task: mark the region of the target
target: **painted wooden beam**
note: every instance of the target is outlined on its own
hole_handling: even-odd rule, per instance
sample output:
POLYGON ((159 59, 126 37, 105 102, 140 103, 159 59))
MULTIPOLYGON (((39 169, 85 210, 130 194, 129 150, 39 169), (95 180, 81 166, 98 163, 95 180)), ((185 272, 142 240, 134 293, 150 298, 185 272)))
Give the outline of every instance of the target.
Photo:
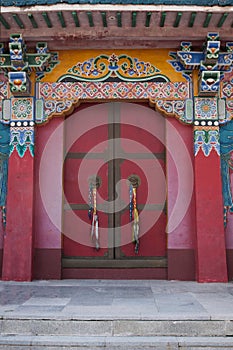
POLYGON ((66 28, 66 25, 64 17, 62 11, 59 11, 57 14, 59 20, 62 27, 62 28, 66 28))
POLYGON ((77 12, 76 11, 72 11, 72 16, 76 27, 80 27, 80 25, 77 12))
POLYGON ((183 13, 181 12, 177 12, 176 18, 174 23, 173 27, 178 27, 183 13))
POLYGON ((101 12, 102 19, 103 25, 103 27, 107 27, 108 26, 107 21, 106 12, 101 12))
POLYGON ((188 25, 188 27, 193 27, 196 17, 197 13, 196 12, 192 12, 190 18, 188 25))
POLYGON ((28 17, 33 27, 34 28, 38 28, 38 25, 33 15, 34 14, 28 13, 28 17))
POLYGON ((168 14, 166 12, 162 12, 161 15, 160 23, 160 27, 164 27, 166 18, 166 14, 168 14))
POLYGON ((53 26, 47 13, 48 12, 44 12, 42 13, 42 17, 43 17, 48 28, 52 28, 53 26))
POLYGON ((146 15, 146 19, 145 26, 148 27, 150 26, 151 17, 152 13, 151 12, 147 12, 146 15))
POLYGON ((228 13, 226 12, 224 13, 223 13, 217 25, 218 28, 221 28, 225 21, 228 16, 228 13))
POLYGON ((93 16, 92 17, 92 12, 86 12, 88 18, 89 24, 90 27, 94 27, 93 16))
POLYGON ((122 21, 121 12, 117 12, 117 25, 118 27, 122 27, 122 21))
POLYGON ((137 14, 138 13, 134 11, 133 13, 132 11, 132 21, 131 25, 132 27, 136 27, 137 14))
POLYGON ((10 29, 11 27, 9 24, 1 14, 0 15, 0 21, 5 28, 6 29, 10 29))
POLYGON ((208 28, 210 21, 212 17, 212 13, 207 13, 206 16, 205 20, 203 24, 204 29, 205 28, 208 28))
POLYGON ((15 21, 19 27, 20 29, 24 29, 25 28, 23 23, 17 14, 13 14, 12 16, 15 21))

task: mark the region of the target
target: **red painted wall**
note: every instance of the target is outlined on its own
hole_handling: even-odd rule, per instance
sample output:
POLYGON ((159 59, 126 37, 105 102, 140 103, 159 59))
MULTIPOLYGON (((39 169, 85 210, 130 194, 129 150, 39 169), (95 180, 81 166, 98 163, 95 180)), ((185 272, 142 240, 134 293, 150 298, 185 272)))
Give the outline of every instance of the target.
POLYGON ((35 237, 34 278, 41 279, 60 278, 61 274, 61 253, 62 241, 61 237, 62 203, 62 182, 63 160, 63 118, 54 118, 45 125, 36 128, 35 151, 35 183, 34 212, 34 233, 35 237), (43 203, 44 201, 48 204, 48 197, 50 202, 49 205, 53 207, 54 216, 50 218, 43 203), (51 192, 51 182, 57 182, 57 192, 51 192), (56 129, 59 128, 55 138, 50 138, 56 129), (50 151, 44 155, 45 147, 50 151))
POLYGON ((194 157, 193 152, 193 131, 191 126, 184 125, 175 119, 168 117, 166 131, 167 129, 166 143, 168 148, 167 157, 167 171, 168 213, 168 217, 171 217, 173 210, 176 209, 175 214, 170 224, 168 222, 168 249, 195 249, 195 213, 194 182, 194 176, 193 161, 194 157), (177 203, 178 195, 180 195, 180 201, 177 203))
POLYGON ((184 125, 173 118, 166 118, 166 134, 167 156, 167 195, 168 199, 167 203, 168 223, 167 227, 168 247, 168 279, 183 280, 195 280, 195 267, 196 225, 195 207, 194 186, 194 174, 193 163, 194 159, 193 150, 193 131, 191 126, 184 125))

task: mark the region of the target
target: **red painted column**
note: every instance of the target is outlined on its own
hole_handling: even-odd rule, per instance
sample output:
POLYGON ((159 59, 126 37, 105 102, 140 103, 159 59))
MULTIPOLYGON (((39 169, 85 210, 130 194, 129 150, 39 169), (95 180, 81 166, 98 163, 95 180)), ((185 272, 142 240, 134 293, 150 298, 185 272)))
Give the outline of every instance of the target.
POLYGON ((9 158, 8 169, 8 182, 6 208, 6 226, 3 247, 3 257, 2 280, 31 281, 32 277, 33 243, 33 203, 34 181, 34 123, 33 119, 34 115, 34 102, 32 97, 25 97, 23 98, 11 98, 11 113, 10 132, 11 136, 10 145, 11 154, 9 158))
POLYGON ((207 127, 194 126, 195 144, 195 185, 196 207, 196 236, 197 240, 196 263, 197 281, 202 282, 228 282, 227 273, 226 256, 225 239, 223 217, 223 208, 222 189, 220 167, 219 142, 219 130, 218 126, 207 127))

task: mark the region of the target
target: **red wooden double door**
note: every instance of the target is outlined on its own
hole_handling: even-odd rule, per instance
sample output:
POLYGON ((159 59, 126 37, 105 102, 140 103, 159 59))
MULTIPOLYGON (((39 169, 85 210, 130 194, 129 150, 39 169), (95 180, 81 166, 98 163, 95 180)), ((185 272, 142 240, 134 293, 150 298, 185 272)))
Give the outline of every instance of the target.
POLYGON ((62 262, 64 278, 166 278, 166 187, 165 164, 166 157, 165 146, 165 119, 149 107, 137 104, 113 102, 85 106, 66 119, 65 126, 64 195, 63 234, 63 255, 62 262), (130 205, 130 184, 133 180, 136 194, 135 202, 139 215, 139 248, 137 253, 132 237, 133 232, 130 214, 133 204, 130 205), (95 201, 98 218, 98 232, 95 225, 94 237, 91 237, 92 218, 87 217, 90 206, 95 207, 95 201), (100 249, 96 249, 96 233, 98 233, 100 249), (96 185, 96 198, 94 189, 96 185))

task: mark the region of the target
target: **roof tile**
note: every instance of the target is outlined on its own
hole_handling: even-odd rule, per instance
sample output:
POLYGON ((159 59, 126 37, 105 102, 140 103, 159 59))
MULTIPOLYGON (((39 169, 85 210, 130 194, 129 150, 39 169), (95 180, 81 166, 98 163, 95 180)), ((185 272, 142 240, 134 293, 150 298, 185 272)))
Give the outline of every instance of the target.
POLYGON ((185 5, 190 6, 188 5, 207 6, 226 6, 233 5, 233 0, 4 0, 0 1, 2 6, 8 7, 9 6, 13 6, 20 7, 24 6, 43 5, 49 5, 62 3, 73 4, 148 4, 161 5, 159 4, 168 5, 185 5))

